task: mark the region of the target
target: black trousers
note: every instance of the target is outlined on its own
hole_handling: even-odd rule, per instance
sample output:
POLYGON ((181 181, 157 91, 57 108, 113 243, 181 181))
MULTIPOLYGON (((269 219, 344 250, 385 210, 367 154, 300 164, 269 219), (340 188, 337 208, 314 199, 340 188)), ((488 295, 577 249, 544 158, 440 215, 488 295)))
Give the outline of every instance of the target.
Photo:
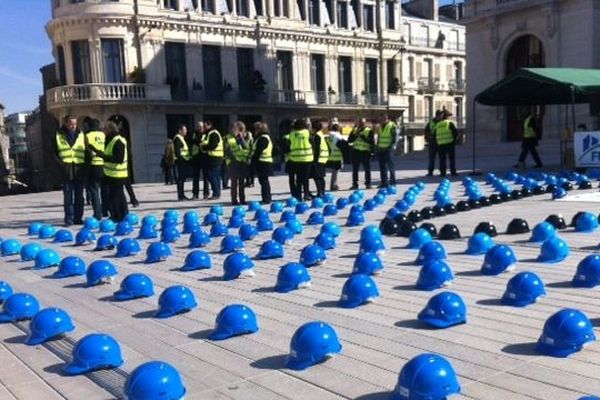
POLYGON ((365 185, 370 187, 371 183, 371 177, 370 156, 370 152, 364 151, 359 151, 353 150, 351 155, 352 161, 352 180, 353 186, 358 186, 358 175, 360 166, 362 165, 365 175, 365 185))
POLYGON ((188 176, 189 166, 188 162, 179 162, 176 164, 177 172, 177 191, 178 199, 180 200, 184 198, 184 188, 185 182, 188 176))
POLYGON ((310 199, 311 195, 309 189, 309 180, 311 172, 312 162, 289 162, 288 165, 289 173, 292 178, 292 196, 301 201, 304 199, 310 199))
POLYGON ((128 212, 127 200, 125 196, 124 187, 127 182, 127 179, 119 179, 107 178, 106 183, 109 193, 109 210, 110 218, 115 222, 121 222, 127 216, 128 212))
POLYGON ((538 144, 537 139, 523 139, 522 145, 522 149, 519 158, 518 162, 524 162, 529 152, 532 156, 535 162, 538 167, 542 166, 542 163, 536 148, 538 144))
POLYGON ((380 174, 381 185, 387 186, 389 184, 396 185, 395 170, 395 165, 393 157, 393 150, 389 148, 389 150, 377 152, 377 157, 379 162, 380 174), (389 174, 389 181, 388 178, 388 172, 389 174))
POLYGON ((432 175, 435 168, 435 160, 437 153, 437 144, 435 143, 428 143, 428 173, 432 175))
POLYGON ((439 156, 439 161, 440 175, 445 176, 447 172, 446 157, 449 158, 451 174, 456 174, 455 155, 455 143, 449 143, 451 144, 437 145, 437 149, 439 156))
POLYGON ((232 205, 242 204, 246 204, 245 193, 245 177, 231 177, 231 186, 230 188, 232 205))
POLYGON ((263 203, 266 204, 270 203, 272 201, 271 190, 269 179, 269 177, 272 173, 272 163, 258 162, 255 169, 256 175, 258 179, 259 183, 261 187, 261 198, 263 203))
POLYGON ((78 180, 65 180, 62 185, 63 193, 64 225, 81 224, 84 210, 84 192, 86 183, 78 180))
POLYGON ((315 183, 317 190, 317 197, 322 197, 325 193, 325 182, 326 168, 326 164, 313 163, 312 168, 312 177, 315 183))
MULTIPOLYGON (((194 198, 198 198, 200 189, 200 178, 202 170, 200 160, 196 158, 190 162, 190 171, 192 179, 192 193, 194 198)), ((208 192, 208 188, 207 189, 208 192)))
POLYGON ((132 186, 130 178, 129 180, 128 178, 124 186, 126 190, 129 197, 130 202, 135 208, 139 203, 136 196, 136 195, 132 186))

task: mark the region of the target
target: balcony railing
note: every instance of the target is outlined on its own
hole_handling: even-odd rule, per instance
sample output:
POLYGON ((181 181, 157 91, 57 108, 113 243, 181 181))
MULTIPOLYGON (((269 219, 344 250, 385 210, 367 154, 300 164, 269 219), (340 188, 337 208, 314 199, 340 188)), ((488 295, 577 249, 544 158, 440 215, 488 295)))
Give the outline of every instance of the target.
POLYGON ((93 83, 91 84, 85 84, 62 86, 53 88, 47 91, 46 95, 48 108, 62 105, 100 101, 109 101, 130 102, 159 100, 160 101, 171 101, 170 89, 168 85, 154 86, 156 85, 122 83, 102 84, 93 83))
POLYGON ((464 93, 466 89, 466 81, 462 79, 451 79, 448 83, 448 90, 449 92, 458 93, 464 93))
POLYGON ((269 103, 282 104, 301 104, 306 102, 305 92, 297 90, 275 90, 269 92, 268 101, 269 103))
POLYGON ((436 78, 427 77, 423 78, 418 79, 418 90, 424 92, 433 93, 431 92, 436 92, 440 90, 440 83, 439 78, 436 78))

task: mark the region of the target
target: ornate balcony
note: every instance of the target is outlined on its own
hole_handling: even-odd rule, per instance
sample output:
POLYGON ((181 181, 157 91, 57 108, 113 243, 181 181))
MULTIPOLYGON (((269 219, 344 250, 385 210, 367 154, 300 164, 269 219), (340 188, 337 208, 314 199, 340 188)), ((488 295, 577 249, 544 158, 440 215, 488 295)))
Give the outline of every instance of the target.
POLYGON ((448 83, 448 90, 449 92, 458 94, 465 93, 466 89, 466 81, 462 79, 451 79, 448 83))
POLYGON ((434 93, 439 91, 440 89, 440 83, 439 78, 436 78, 427 77, 423 78, 418 79, 418 90, 421 92, 430 93, 434 93))

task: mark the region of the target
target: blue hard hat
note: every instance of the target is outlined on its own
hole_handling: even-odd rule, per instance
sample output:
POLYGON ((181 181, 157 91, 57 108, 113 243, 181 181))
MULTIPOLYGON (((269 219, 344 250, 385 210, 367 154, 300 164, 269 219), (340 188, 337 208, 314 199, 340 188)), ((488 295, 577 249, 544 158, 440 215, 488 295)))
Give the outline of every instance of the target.
POLYGON ((186 393, 186 389, 179 373, 175 368, 166 362, 158 361, 151 361, 138 366, 129 376, 126 381, 124 390, 128 400, 154 400, 183 399, 186 393))
POLYGON ((126 220, 123 220, 117 224, 115 232, 115 236, 126 236, 132 233, 133 232, 133 228, 131 224, 126 220))
POLYGON ((387 190, 387 195, 394 195, 398 192, 396 187, 392 185, 391 185, 386 188, 387 190))
POLYGON ((291 220, 287 222, 286 221, 285 227, 289 229, 294 235, 303 233, 303 227, 301 223, 297 220, 291 220))
POLYGON ((184 220, 183 228, 182 232, 185 234, 189 234, 198 229, 200 229, 201 225, 200 221, 199 220, 189 221, 184 220))
POLYGON ((432 353, 423 353, 411 359, 404 365, 399 374, 398 381, 392 396, 392 400, 443 400, 453 394, 458 394, 461 390, 456 373, 450 362, 440 355, 432 353))
POLYGON ((537 260, 539 262, 552 263, 556 263, 564 260, 569 254, 569 246, 561 237, 555 236, 547 240, 542 243, 540 254, 538 255, 537 260))
POLYGON ((147 215, 142 218, 142 225, 150 226, 155 227, 158 225, 158 220, 156 216, 149 214, 151 215, 147 215))
POLYGON ((333 249, 336 247, 335 237, 332 235, 328 233, 319 233, 316 237, 314 241, 314 244, 318 245, 324 249, 324 250, 328 250, 333 249))
POLYGON ((94 333, 85 336, 76 343, 73 349, 72 361, 65 366, 62 370, 68 375, 77 375, 86 373, 94 370, 120 367, 124 362, 119 344, 114 338, 107 334, 98 333, 94 333))
POLYGON ((0 243, 0 247, 1 255, 4 256, 8 256, 20 254, 20 253, 22 246, 19 240, 15 239, 6 239, 0 243))
POLYGON ((227 254, 231 253, 235 251, 240 251, 244 249, 244 244, 240 237, 236 235, 227 235, 221 240, 220 249, 220 254, 227 254))
POLYGON ((326 233, 330 234, 335 237, 337 237, 341 234, 341 230, 338 224, 334 222, 325 222, 327 223, 323 224, 320 230, 321 233, 326 233))
POLYGON ((257 229, 254 225, 246 223, 239 227, 239 229, 238 233, 241 239, 241 240, 246 241, 254 239, 258 234, 258 230, 257 229))
POLYGON ((39 311, 39 304, 37 300, 34 296, 27 293, 14 293, 7 298, 3 303, 3 310, 0 314, 0 323, 5 322, 9 322, 30 319, 39 311))
POLYGON ((317 245, 312 244, 306 246, 302 249, 299 262, 305 266, 310 267, 321 264, 326 260, 326 253, 324 249, 317 245))
POLYGON ((310 286, 311 277, 306 267, 299 263, 288 263, 281 267, 278 273, 275 288, 277 292, 286 293, 301 288, 305 288, 310 286))
POLYGON ((401 212, 405 212, 409 210, 410 209, 410 205, 405 201, 407 200, 400 200, 395 203, 394 208, 398 209, 401 212))
POLYGON ((164 217, 161 221, 161 229, 164 230, 165 228, 174 227, 178 227, 178 219, 174 217, 164 217))
POLYGON ((377 226, 373 225, 367 225, 361 229, 360 235, 360 239, 362 240, 366 238, 375 237, 382 238, 382 233, 380 229, 377 226))
POLYGON ((584 396, 582 397, 581 397, 577 400, 600 400, 600 397, 594 396, 584 396))
POLYGON ((13 294, 13 290, 9 283, 4 281, 0 281, 0 305, 4 302, 13 294))
POLYGON ((179 285, 175 285, 167 288, 160 294, 158 302, 159 309, 155 314, 155 318, 167 318, 178 314, 187 312, 197 307, 197 301, 192 291, 187 287, 179 285))
POLYGON ((213 225, 212 226, 210 230, 210 236, 213 237, 217 237, 224 236, 228 234, 228 227, 220 222, 218 222, 213 225))
MULTIPOLYGON (((247 212, 245 208, 242 206, 235 206, 231 211, 231 217, 240 217, 244 218, 245 217, 247 212)), ((258 204, 258 207, 254 206, 253 204, 249 204, 248 206, 248 210, 251 211, 256 211, 260 209, 260 204, 258 204)))
POLYGON ((350 213, 364 213, 365 211, 364 207, 363 206, 358 204, 353 204, 350 209, 350 213))
POLYGON ((139 223, 139 218, 137 214, 133 212, 127 212, 129 213, 125 216, 125 220, 132 226, 138 225, 139 223))
POLYGON ((313 197, 311 204, 311 208, 316 209, 323 208, 325 204, 324 200, 323 199, 319 197, 315 197, 314 199, 313 197))
POLYGON ((424 263, 419 272, 419 275, 416 284, 417 289, 421 290, 430 291, 438 289, 449 285, 455 277, 449 264, 442 260, 432 260, 424 263))
POLYGON ((252 260, 245 254, 241 252, 236 252, 227 256, 223 264, 224 274, 223 279, 227 281, 235 279, 239 277, 254 276, 253 268, 254 264, 252 260))
POLYGON ((158 238, 158 233, 155 227, 151 225, 142 224, 142 225, 139 230, 138 237, 140 239, 154 239, 158 238))
POLYGON ((277 241, 278 242, 283 245, 285 244, 293 238, 294 234, 289 228, 285 227, 278 227, 273 231, 272 235, 272 239, 277 241))
POLYGON ((563 198, 567 195, 567 191, 563 188, 561 187, 557 187, 552 193, 552 199, 559 199, 563 198))
POLYGON ((96 243, 95 251, 114 249, 118 243, 118 239, 112 235, 110 234, 100 235, 96 243))
POLYGON ((310 215, 306 223, 308 225, 316 225, 323 224, 324 222, 324 218, 323 214, 319 211, 315 211, 310 214, 310 215))
POLYGON ((365 218, 362 212, 351 212, 348 217, 346 222, 346 226, 352 227, 355 226, 359 226, 365 223, 365 218))
POLYGON ((337 215, 338 211, 337 207, 335 205, 331 204, 327 204, 323 209, 323 215, 326 216, 333 216, 337 215))
POLYGON ((176 226, 170 226, 162 229, 161 234, 161 241, 167 243, 172 243, 178 240, 181 236, 181 234, 179 230, 176 226))
POLYGON ((585 344, 596 340, 592 324, 586 315, 580 311, 575 309, 562 309, 548 318, 544 325, 543 332, 537 343, 537 351, 543 354, 555 357, 566 357, 573 353, 580 351, 585 344))
POLYGON ((339 302, 339 306, 345 308, 355 308, 359 306, 373 301, 377 297, 379 297, 379 292, 376 283, 369 275, 361 274, 356 274, 349 277, 344 284, 339 302))
POLYGON ((130 238, 123 238, 117 245, 117 250, 116 257, 126 257, 137 254, 142 251, 139 243, 136 239, 130 238))
POLYGON ((57 308, 47 308, 42 310, 41 310, 34 315, 30 323, 29 328, 30 333, 25 343, 29 345, 36 345, 40 344, 74 330, 75 328, 69 315, 64 310, 57 308))
POLYGON ((39 239, 48 239, 53 238, 56 233, 56 229, 53 225, 45 224, 40 228, 38 236, 39 239))
POLYGON ((232 216, 229 220, 228 224, 227 225, 228 228, 238 228, 242 226, 245 222, 244 217, 240 216, 232 216))
POLYGON ((291 196, 286 200, 286 207, 290 207, 291 208, 295 207, 298 203, 298 201, 295 197, 291 196))
POLYGON ((517 260, 514 251, 510 246, 502 244, 497 244, 490 249, 485 255, 484 261, 481 268, 481 273, 484 275, 498 275, 507 271, 513 270, 517 260))
POLYGON ((392 207, 386 212, 386 216, 391 219, 395 219, 399 217, 399 216, 403 214, 401 210, 400 209, 396 207, 392 207))
POLYGON ((87 217, 84 222, 83 227, 91 230, 95 230, 99 229, 99 220, 92 216, 88 217, 87 217))
POLYGON ((290 210, 286 210, 282 212, 280 217, 279 222, 283 222, 287 223, 288 221, 295 220, 297 219, 294 213, 290 210))
POLYGON ((261 209, 261 205, 259 201, 254 200, 249 202, 247 207, 248 211, 249 211, 253 212, 258 210, 261 209))
POLYGON ((422 228, 418 228, 410 233, 409 239, 409 243, 407 244, 407 248, 412 249, 419 249, 425 244, 434 240, 431 235, 426 229, 422 228))
POLYGON ((211 238, 210 235, 201 229, 197 229, 190 234, 188 247, 191 248, 203 247, 207 245, 211 242, 211 238))
POLYGON ((253 310, 247 306, 239 304, 231 304, 223 308, 216 317, 216 327, 210 335, 210 340, 223 340, 232 337, 246 334, 255 333, 259 329, 256 316, 253 310))
POLYGON ((32 242, 26 244, 21 248, 20 253, 21 261, 30 261, 34 260, 36 255, 42 250, 42 246, 38 243, 32 242))
POLYGON ((377 193, 373 198, 377 205, 382 205, 385 203, 386 197, 385 197, 387 194, 386 189, 380 189, 381 192, 377 193))
POLYGON ((205 226, 209 226, 213 225, 219 221, 219 216, 216 214, 211 212, 207 214, 204 217, 202 225, 205 226))
POLYGON ((481 255, 485 254, 495 245, 494 241, 491 236, 486 233, 482 232, 478 232, 471 236, 468 241, 468 245, 466 250, 466 254, 473 255, 481 255))
POLYGON ((532 272, 520 272, 514 276, 508 281, 506 289, 502 298, 502 304, 519 307, 523 307, 536 302, 538 297, 546 295, 544 284, 540 277, 536 274, 532 272))
POLYGON ((120 287, 121 288, 114 293, 114 298, 117 300, 122 301, 139 298, 150 297, 154 295, 153 283, 150 277, 141 273, 134 273, 127 275, 121 282, 120 287))
POLYGON ((590 254, 578 263, 577 270, 573 278, 572 283, 574 287, 584 287, 591 288, 600 284, 600 254, 590 254))
POLYGON ((84 261, 79 257, 75 256, 67 256, 61 260, 57 271, 54 272, 53 277, 58 278, 62 278, 74 276, 78 276, 85 275, 86 271, 86 265, 84 261))
POLYGON ((44 223, 36 221, 29 224, 28 229, 28 235, 31 236, 37 236, 39 233, 40 228, 44 225, 42 224, 44 223))
POLYGON ((208 269, 212 268, 212 260, 210 256, 207 252, 200 250, 195 250, 188 253, 185 259, 185 262, 181 269, 183 271, 192 271, 202 269, 208 269))
POLYGON ((349 203, 349 200, 346 198, 342 197, 336 200, 336 208, 339 210, 341 210, 347 207, 349 203))
POLYGON ((436 328, 445 328, 456 325, 466 323, 467 315, 467 311, 465 303, 459 295, 453 292, 445 291, 437 294, 430 298, 426 306, 418 315, 418 319, 436 328))
POLYGON ((257 221, 257 225, 256 226, 258 231, 269 231, 273 230, 274 226, 273 222, 267 217, 268 218, 262 218, 257 221))
POLYGON ((361 199, 361 197, 358 193, 354 192, 348 196, 348 201, 350 204, 354 204, 358 203, 361 199))
POLYGON ((532 234, 529 240, 531 242, 542 242, 555 236, 556 236, 556 228, 550 223, 545 221, 540 223, 536 224, 532 231, 532 234))
POLYGON ((34 269, 44 269, 57 266, 61 263, 61 257, 55 250, 51 249, 42 249, 36 254, 35 258, 35 262, 34 269))
POLYGON ((264 242, 260 247, 260 249, 256 257, 262 260, 278 258, 282 258, 284 255, 284 250, 282 244, 275 240, 271 239, 264 242))
POLYGON ((71 231, 66 229, 59 229, 54 236, 53 242, 56 243, 61 243, 72 242, 74 239, 73 235, 71 231))
POLYGON ((116 267, 109 261, 100 259, 92 262, 88 267, 86 271, 86 276, 87 286, 94 286, 103 283, 112 281, 113 277, 118 274, 116 267))
POLYGON ((267 219, 269 218, 269 214, 268 211, 260 208, 256 210, 254 215, 253 220, 257 221, 261 219, 267 219))
POLYGON ((199 215, 196 211, 192 210, 185 212, 183 219, 184 223, 185 226, 186 222, 188 224, 192 224, 199 223, 199 215))
POLYGON ((310 207, 307 203, 303 202, 299 202, 295 207, 295 214, 303 214, 307 212, 310 208, 310 207))
POLYGON ((220 205, 219 204, 211 206, 210 211, 210 213, 213 213, 219 216, 222 216, 223 214, 223 207, 220 205))
POLYGON ((152 242, 146 250, 146 258, 145 263, 153 263, 162 261, 167 259, 168 256, 172 255, 171 249, 167 243, 161 242, 152 242))
POLYGON ((285 206, 285 205, 283 202, 279 201, 274 201, 276 202, 272 202, 270 206, 270 212, 273 213, 279 213, 283 211, 285 206))
POLYGON ((286 360, 285 365, 289 368, 295 370, 303 370, 311 366, 322 362, 334 354, 341 352, 342 346, 338 338, 336 331, 327 323, 320 321, 315 321, 306 323, 297 329, 291 340, 290 347, 290 354, 286 360))
POLYGON ((177 221, 179 220, 179 215, 180 217, 179 211, 174 209, 167 209, 163 214, 163 219, 171 219, 177 221))
POLYGON ((415 262, 419 265, 423 265, 425 263, 429 261, 441 260, 445 260, 447 256, 446 251, 443 245, 435 240, 430 242, 426 243, 419 249, 419 253, 415 262))
POLYGON ((365 211, 373 211, 378 205, 378 203, 373 199, 367 199, 364 203, 363 208, 364 206, 365 211))
POLYGON ((88 243, 92 243, 96 241, 96 236, 94 232, 90 229, 86 228, 83 228, 76 234, 75 239, 75 245, 78 246, 83 245, 88 243))
POLYGON ((385 251, 386 247, 382 237, 374 236, 367 236, 360 239, 360 244, 359 251, 362 252, 377 252, 377 253, 385 251))
POLYGON ((589 212, 584 212, 577 218, 575 228, 576 232, 592 232, 597 229, 599 225, 598 218, 596 215, 589 212))
POLYGON ((329 193, 325 193, 322 197, 323 201, 327 204, 333 204, 335 200, 335 198, 333 194, 329 193))
POLYGON ((379 256, 374 252, 364 252, 358 254, 355 259, 353 266, 352 274, 359 274, 376 275, 381 273, 384 267, 382 262, 379 256))
POLYGON ((100 232, 105 233, 110 233, 115 231, 116 227, 115 223, 112 220, 108 219, 104 219, 100 221, 99 228, 100 232))

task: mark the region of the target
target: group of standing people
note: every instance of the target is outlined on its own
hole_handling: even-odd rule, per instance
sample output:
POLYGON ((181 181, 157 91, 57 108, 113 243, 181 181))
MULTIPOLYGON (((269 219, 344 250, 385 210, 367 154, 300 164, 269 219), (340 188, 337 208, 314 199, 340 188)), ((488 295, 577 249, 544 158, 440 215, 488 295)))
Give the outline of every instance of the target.
POLYGON ((432 176, 435 168, 435 159, 437 154, 439 158, 439 166, 440 176, 446 177, 447 173, 447 159, 449 159, 450 169, 451 176, 457 176, 455 152, 455 148, 458 137, 458 131, 454 123, 450 118, 453 114, 445 109, 436 111, 434 118, 429 121, 425 128, 425 139, 428 146, 428 171, 427 176, 432 176))
POLYGON ((55 156, 62 174, 62 181, 64 216, 64 222, 65 226, 82 224, 84 208, 84 190, 88 190, 91 196, 91 202, 95 218, 99 219, 110 216, 113 221, 118 222, 122 221, 128 213, 127 200, 123 188, 128 187, 132 203, 137 206, 138 203, 130 183, 129 176, 127 142, 119 131, 119 127, 113 121, 107 121, 102 129, 98 120, 90 121, 89 131, 85 133, 79 128, 77 117, 72 114, 64 118, 63 124, 55 134, 55 156))

